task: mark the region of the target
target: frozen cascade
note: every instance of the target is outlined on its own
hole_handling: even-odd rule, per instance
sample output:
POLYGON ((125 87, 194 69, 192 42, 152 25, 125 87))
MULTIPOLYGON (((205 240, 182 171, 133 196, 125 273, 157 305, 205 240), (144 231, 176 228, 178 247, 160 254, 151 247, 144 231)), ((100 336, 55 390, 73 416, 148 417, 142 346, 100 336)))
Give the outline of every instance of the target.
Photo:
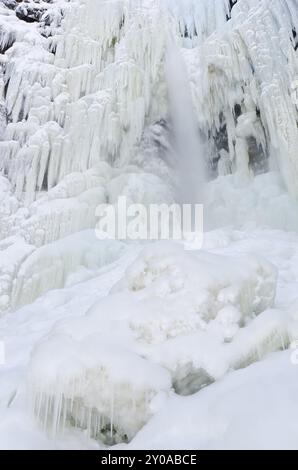
MULTIPOLYGON (((296 199, 298 191, 296 79, 298 75, 297 45, 298 0, 78 0, 28 1, 0 0, 0 313, 12 312, 2 320, 37 309, 43 323, 43 300, 48 290, 70 288, 63 296, 74 295, 71 286, 95 277, 96 291, 101 289, 102 276, 110 271, 109 294, 102 298, 98 293, 81 308, 82 317, 58 321, 42 340, 30 330, 36 341, 26 373, 27 390, 37 420, 54 437, 72 428, 86 431, 87 436, 108 444, 130 441, 174 393, 181 395, 192 394, 232 372, 264 358, 267 353, 287 348, 298 332, 296 308, 288 309, 279 282, 296 280, 297 269, 286 256, 296 246, 289 235, 287 247, 271 259, 286 258, 279 271, 262 256, 256 256, 240 230, 230 235, 223 230, 217 243, 212 241, 214 234, 206 234, 207 242, 202 253, 186 254, 180 245, 164 244, 146 247, 136 259, 129 258, 129 247, 122 242, 102 243, 92 234, 96 223, 95 210, 99 203, 115 203, 119 195, 125 195, 131 203, 173 202, 175 198, 175 169, 183 178, 179 200, 202 201, 205 187, 209 197, 205 202, 220 226, 261 227, 296 230, 298 226, 296 199), (124 273, 116 267, 119 258, 128 265, 124 273)), ((266 251, 259 232, 252 234, 266 251)))
MULTIPOLYGON (((9 65, 4 66, 5 100, 9 121, 1 147, 1 166, 7 173, 19 198, 25 189, 27 204, 34 199, 36 190, 53 187, 66 175, 75 171, 85 171, 100 160, 117 161, 118 166, 129 162, 135 146, 140 140, 145 124, 167 116, 167 109, 163 68, 166 39, 169 33, 181 45, 187 36, 193 36, 197 39, 184 51, 190 65, 189 73, 201 129, 214 134, 224 126, 227 134, 225 147, 217 149, 221 158, 227 157, 223 150, 228 151, 230 164, 245 171, 253 156, 251 147, 262 147, 263 152, 275 152, 290 192, 295 193, 295 158, 297 110, 291 98, 291 86, 297 72, 297 62, 292 40, 296 22, 296 0, 275 1, 269 6, 265 0, 239 1, 233 8, 230 21, 226 21, 229 14, 229 2, 225 0, 192 2, 160 2, 156 0, 131 1, 73 0, 69 2, 58 1, 47 6, 47 17, 52 18, 51 27, 41 24, 42 31, 26 28, 18 32, 19 37, 3 56, 9 65), (278 51, 274 61, 269 53, 271 49, 278 51), (62 10, 64 18, 61 24, 57 12, 62 10), (262 48, 255 47, 261 37, 262 48)), ((13 30, 14 22, 10 21, 10 30, 3 34, 3 42, 13 30)))
POLYGON ((160 64, 163 54, 164 21, 155 2, 149 1, 142 6, 143 2, 88 0, 74 1, 64 5, 64 19, 60 28, 47 38, 43 38, 39 43, 31 45, 32 37, 25 36, 24 44, 16 43, 7 52, 9 63, 4 76, 7 89, 6 99, 8 115, 10 119, 1 148, 2 166, 7 173, 19 198, 25 190, 27 205, 35 198, 35 191, 53 187, 68 174, 77 171, 85 171, 101 160, 113 161, 119 159, 118 165, 127 162, 135 144, 140 140, 146 118, 150 113, 152 105, 151 96, 153 87, 157 86, 160 79, 160 64), (146 13, 150 7, 150 18, 146 13), (22 62, 18 59, 22 52, 22 62))
POLYGON ((194 112, 188 77, 185 70, 186 68, 183 58, 178 47, 172 37, 168 42, 166 56, 166 70, 167 82, 169 93, 169 111, 173 129, 175 161, 175 165, 178 175, 178 191, 177 198, 180 203, 203 203, 204 198, 205 174, 204 149, 199 137, 199 130, 196 117, 194 112))
POLYGON ((253 168, 257 172, 267 170, 264 161, 269 156, 276 159, 286 185, 292 195, 297 196, 297 150, 298 146, 297 117, 297 101, 293 96, 293 88, 297 75, 297 57, 295 35, 298 19, 297 0, 275 0, 271 2, 255 0, 242 0, 237 2, 232 11, 231 19, 223 29, 210 36, 198 47, 187 51, 189 70, 200 125, 210 138, 212 159, 219 160, 218 170, 220 174, 237 171, 246 179, 253 168))

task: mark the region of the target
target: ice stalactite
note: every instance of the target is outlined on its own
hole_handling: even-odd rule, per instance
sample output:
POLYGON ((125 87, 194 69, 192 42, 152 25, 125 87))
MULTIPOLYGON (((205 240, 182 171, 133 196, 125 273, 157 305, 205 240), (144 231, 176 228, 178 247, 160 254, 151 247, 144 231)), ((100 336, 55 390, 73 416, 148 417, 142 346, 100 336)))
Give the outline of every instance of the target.
MULTIPOLYGON (((292 0, 83 0, 23 1, 7 0, 0 2, 0 171, 0 313, 28 304, 51 289, 60 288, 97 274, 99 268, 126 252, 126 244, 97 241, 91 231, 96 225, 95 209, 100 203, 115 203, 121 194, 134 203, 173 203, 176 180, 174 156, 178 153, 180 174, 186 174, 187 200, 196 200, 205 161, 210 169, 209 195, 219 224, 263 223, 280 228, 298 227, 297 209, 281 189, 281 175, 290 193, 297 196, 297 106, 292 96, 297 70, 298 1, 292 0), (263 174, 276 162, 281 172, 263 174), (202 152, 200 138, 206 142, 202 152)), ((88 312, 81 317, 66 319, 55 324, 49 335, 34 348, 28 368, 27 391, 38 421, 54 437, 69 427, 84 430, 87 435, 109 444, 129 441, 173 393, 189 395, 231 372, 261 359, 268 353, 287 347, 297 332, 297 318, 288 311, 275 308, 277 273, 275 267, 259 256, 239 254, 250 249, 250 242, 240 248, 235 244, 241 234, 233 231, 229 255, 219 255, 216 248, 225 244, 225 235, 215 243, 214 252, 185 253, 182 244, 149 244, 120 279, 111 267, 111 291, 104 297, 96 292, 88 300, 88 312)), ((297 277, 295 272, 287 272, 287 259, 278 277, 297 277)))
POLYGON ((152 95, 153 88, 158 86, 161 79, 161 62, 163 55, 165 31, 163 16, 154 1, 143 2, 87 0, 62 4, 64 19, 60 28, 54 28, 52 33, 38 42, 30 36, 25 36, 23 45, 15 44, 7 53, 9 65, 5 67, 6 99, 9 122, 1 149, 3 167, 20 197, 25 190, 27 204, 35 199, 35 191, 53 187, 65 176, 75 171, 85 171, 103 159, 111 162, 118 160, 119 166, 129 161, 135 145, 140 141, 146 119, 150 113, 154 114, 152 95))
MULTIPOLYGON (((53 2, 30 3, 30 8, 35 6, 39 21, 25 21, 15 14, 25 4, 13 5, 11 9, 0 6, 5 19, 1 32, 2 50, 1 103, 2 140, 0 144, 0 164, 9 189, 1 215, 1 238, 10 240, 1 244, 1 256, 5 261, 7 249, 23 239, 25 254, 27 244, 33 250, 85 229, 94 228, 96 222, 95 211, 97 205, 117 196, 117 180, 122 170, 113 170, 110 165, 124 167, 136 155, 135 146, 141 140, 146 119, 149 123, 157 121, 165 114, 159 110, 166 107, 165 91, 162 85, 162 61, 166 31, 157 1, 142 2, 87 0, 66 2, 58 0, 53 2)), ((162 186, 158 177, 141 175, 139 183, 134 183, 141 171, 136 166, 122 171, 123 187, 129 186, 141 189, 136 195, 136 201, 144 193, 156 194, 156 182, 162 186), (147 189, 143 190, 142 179, 147 189)), ((18 302, 14 295, 21 287, 14 274, 1 284, 0 291, 5 299, 0 310, 6 310, 18 302)), ((45 277, 41 282, 51 284, 47 270, 43 270, 45 277)), ((0 275, 5 277, 7 268, 3 265, 0 275)), ((31 291, 39 292, 39 288, 33 282, 31 291)), ((22 258, 15 271, 21 270, 22 258)))
POLYGON ((209 137, 212 148, 211 152, 212 158, 220 162, 218 170, 220 174, 237 171, 247 178, 252 169, 255 173, 264 172, 268 167, 268 156, 271 161, 275 158, 288 189, 292 195, 297 196, 297 153, 298 143, 297 120, 297 104, 293 98, 293 85, 297 77, 298 69, 297 53, 293 41, 294 32, 298 23, 298 5, 296 0, 273 1, 241 0, 234 7, 231 14, 231 19, 222 30, 218 30, 197 47, 186 52, 194 97, 201 126, 209 137))
POLYGON ((14 12, 10 10, 2 39, 8 48, 4 56, 5 107, 9 122, 1 146, 1 166, 9 178, 19 198, 24 194, 27 205, 34 200, 38 191, 53 187, 67 175, 77 171, 85 171, 104 159, 121 167, 130 162, 140 141, 145 127, 155 121, 168 118, 167 88, 164 70, 166 43, 170 36, 188 64, 188 71, 201 130, 210 141, 210 161, 215 173, 225 174, 237 170, 247 176, 251 168, 256 174, 268 170, 268 156, 276 155, 290 192, 295 193, 295 160, 297 111, 291 97, 291 86, 297 72, 297 64, 294 43, 297 20, 295 0, 269 3, 265 1, 193 1, 174 2, 151 0, 135 2, 127 0, 106 2, 89 0, 65 2, 61 0, 50 4, 43 2, 37 7, 44 12, 33 26, 27 23, 16 32, 14 12), (273 60, 270 52, 272 48, 278 51, 273 60), (255 47, 261 38, 262 48, 255 47))
POLYGON ((142 135, 145 125, 167 116, 166 87, 163 67, 166 41, 170 31, 174 42, 185 47, 183 54, 188 62, 194 99, 201 127, 214 145, 211 151, 213 161, 221 160, 219 172, 229 172, 236 168, 244 172, 249 165, 256 172, 264 171, 269 153, 276 153, 288 186, 295 192, 291 167, 295 168, 296 124, 297 112, 291 97, 291 85, 297 72, 297 66, 293 41, 297 23, 295 0, 286 0, 269 4, 265 0, 254 2, 205 1, 161 2, 150 0, 139 2, 124 0, 117 2, 74 0, 70 2, 43 3, 38 8, 44 12, 33 29, 26 25, 15 34, 13 16, 8 14, 7 32, 2 35, 3 49, 8 48, 5 55, 4 73, 7 113, 9 121, 1 147, 2 165, 20 197, 25 190, 27 203, 34 199, 36 190, 51 188, 66 175, 75 171, 85 171, 101 160, 116 162, 119 166, 129 162, 142 135), (269 53, 273 47, 277 52, 274 61, 269 53), (261 37, 263 42, 262 48, 254 47, 261 37), (218 143, 220 133, 226 142, 218 143))
POLYGON ((166 3, 168 8, 176 20, 176 24, 180 35, 183 39, 183 45, 187 47, 199 44, 211 34, 215 31, 224 27, 229 16, 230 15, 231 7, 229 0, 201 0, 196 2, 192 0, 179 0, 181 1, 164 0, 166 3))
POLYGON ((170 375, 165 369, 131 352, 120 347, 115 343, 106 340, 96 334, 80 341, 79 349, 76 341, 66 335, 62 334, 51 338, 37 346, 29 374, 28 381, 31 390, 32 404, 37 418, 43 423, 44 427, 54 438, 68 426, 84 429, 89 436, 109 444, 129 441, 151 416, 154 401, 159 399, 170 390, 170 375), (39 383, 40 377, 40 370, 49 354, 54 354, 58 347, 60 351, 59 358, 53 359, 51 365, 47 370, 47 379, 43 384, 39 383))

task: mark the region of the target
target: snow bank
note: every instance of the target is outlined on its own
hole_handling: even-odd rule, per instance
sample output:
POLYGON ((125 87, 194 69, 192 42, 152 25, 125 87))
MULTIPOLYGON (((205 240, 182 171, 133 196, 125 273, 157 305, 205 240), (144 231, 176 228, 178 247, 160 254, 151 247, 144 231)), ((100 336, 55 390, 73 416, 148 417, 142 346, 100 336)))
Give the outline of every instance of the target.
POLYGON ((95 335, 89 336, 80 342, 75 342, 68 336, 64 335, 51 338, 36 348, 31 365, 29 377, 35 393, 34 398, 35 410, 37 417, 42 419, 45 426, 50 426, 54 436, 59 427, 72 426, 85 428, 89 436, 109 442, 130 440, 148 419, 152 414, 150 407, 151 401, 170 389, 170 378, 168 373, 158 366, 124 349, 111 340, 95 335), (40 372, 45 366, 44 375, 45 382, 40 386, 40 372))
POLYGON ((139 449, 197 449, 202 450, 221 449, 225 450, 246 449, 272 450, 283 449, 297 449, 297 439, 298 427, 296 417, 298 412, 296 396, 298 392, 297 375, 297 368, 292 365, 290 359, 290 352, 275 353, 265 360, 240 371, 230 374, 221 381, 214 384, 194 396, 186 398, 175 397, 159 412, 152 419, 128 446, 117 446, 118 450, 139 449))
POLYGON ((269 341, 267 348, 262 346, 275 329, 282 336, 279 321, 266 322, 251 345, 251 329, 256 330, 254 317, 273 304, 275 294, 276 270, 266 261, 253 256, 223 257, 202 252, 189 254, 180 246, 173 243, 157 243, 144 249, 134 263, 129 267, 122 280, 115 285, 109 295, 94 305, 84 317, 57 323, 49 337, 36 348, 31 359, 28 385, 36 414, 46 427, 52 426, 55 433, 67 424, 86 429, 93 436, 109 442, 130 439, 150 417, 173 386, 178 393, 188 394, 201 388, 209 381, 214 381, 232 368, 242 367, 251 361, 257 360, 269 351, 280 348, 280 342, 269 341), (251 353, 259 347, 259 356, 251 358, 251 353), (139 366, 143 373, 135 373, 139 366), (132 395, 135 405, 131 404, 132 395))
POLYGON ((298 231, 298 216, 296 204, 286 190, 279 173, 275 172, 269 172, 244 181, 238 174, 222 176, 220 176, 208 184, 208 193, 205 203, 205 226, 211 228, 216 228, 232 225, 244 230, 258 228, 298 231))
POLYGON ((125 245, 120 242, 114 241, 101 241, 97 239, 92 229, 90 230, 66 237, 58 241, 35 250, 21 265, 15 277, 11 295, 11 305, 14 310, 23 305, 31 303, 38 297, 44 293, 52 289, 62 288, 66 285, 67 279, 71 276, 75 280, 75 272, 79 270, 85 270, 84 278, 94 275, 94 271, 105 265, 110 264, 121 256, 125 250, 125 245))

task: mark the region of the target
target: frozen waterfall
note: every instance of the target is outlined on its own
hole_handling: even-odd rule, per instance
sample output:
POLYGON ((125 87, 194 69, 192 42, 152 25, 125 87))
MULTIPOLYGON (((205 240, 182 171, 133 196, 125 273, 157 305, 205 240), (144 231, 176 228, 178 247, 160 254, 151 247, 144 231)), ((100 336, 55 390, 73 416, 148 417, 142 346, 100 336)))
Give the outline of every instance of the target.
POLYGON ((166 55, 166 71, 169 100, 169 113, 173 128, 173 133, 175 161, 175 165, 178 175, 178 189, 177 200, 182 203, 202 204, 204 200, 204 189, 206 178, 204 147, 202 142, 200 141, 199 130, 192 100, 191 92, 185 63, 178 47, 173 38, 168 41, 166 55))
POLYGON ((243 445, 297 447, 298 427, 291 417, 297 415, 297 370, 290 366, 290 347, 298 339, 298 208, 298 0, 0 0, 0 339, 7 350, 7 360, 0 364, 0 446, 99 449, 117 444, 119 448, 180 446, 200 449, 243 445), (125 196, 128 204, 173 206, 174 202, 203 203, 207 226, 202 250, 186 251, 182 242, 133 242, 125 240, 99 240, 95 233, 97 207, 102 204, 116 205, 120 196, 125 196), (287 397, 277 406, 275 397, 287 397), (281 409, 275 420, 271 410, 281 409), (181 424, 186 412, 189 419, 181 424))

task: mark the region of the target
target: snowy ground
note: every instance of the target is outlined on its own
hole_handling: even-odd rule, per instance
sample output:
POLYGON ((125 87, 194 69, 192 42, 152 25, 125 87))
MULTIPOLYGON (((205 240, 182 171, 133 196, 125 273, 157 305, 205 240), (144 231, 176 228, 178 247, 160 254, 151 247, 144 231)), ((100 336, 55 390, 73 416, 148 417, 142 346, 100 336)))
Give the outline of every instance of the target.
MULTIPOLYGON (((157 405, 154 415, 127 447, 138 448, 297 448, 297 367, 291 363, 292 350, 267 354, 265 359, 239 371, 230 371, 221 379, 189 397, 179 396, 172 392, 157 405)), ((65 430, 55 441, 48 436, 32 416, 26 392, 26 380, 29 356, 36 343, 49 332, 57 320, 82 316, 95 303, 107 294, 110 289, 121 277, 136 255, 135 249, 128 248, 128 253, 118 261, 94 274, 94 278, 69 287, 48 293, 31 305, 1 319, 1 338, 6 343, 6 362, 1 368, 0 376, 1 384, 1 413, 0 436, 1 448, 99 448, 98 442, 87 438, 85 432, 65 430)), ((205 235, 205 246, 211 253, 230 255, 245 253, 261 254, 273 263, 279 271, 275 309, 280 310, 285 317, 291 312, 293 319, 297 316, 297 301, 298 273, 297 269, 298 235, 281 231, 261 230, 246 232, 221 229, 205 235)))

